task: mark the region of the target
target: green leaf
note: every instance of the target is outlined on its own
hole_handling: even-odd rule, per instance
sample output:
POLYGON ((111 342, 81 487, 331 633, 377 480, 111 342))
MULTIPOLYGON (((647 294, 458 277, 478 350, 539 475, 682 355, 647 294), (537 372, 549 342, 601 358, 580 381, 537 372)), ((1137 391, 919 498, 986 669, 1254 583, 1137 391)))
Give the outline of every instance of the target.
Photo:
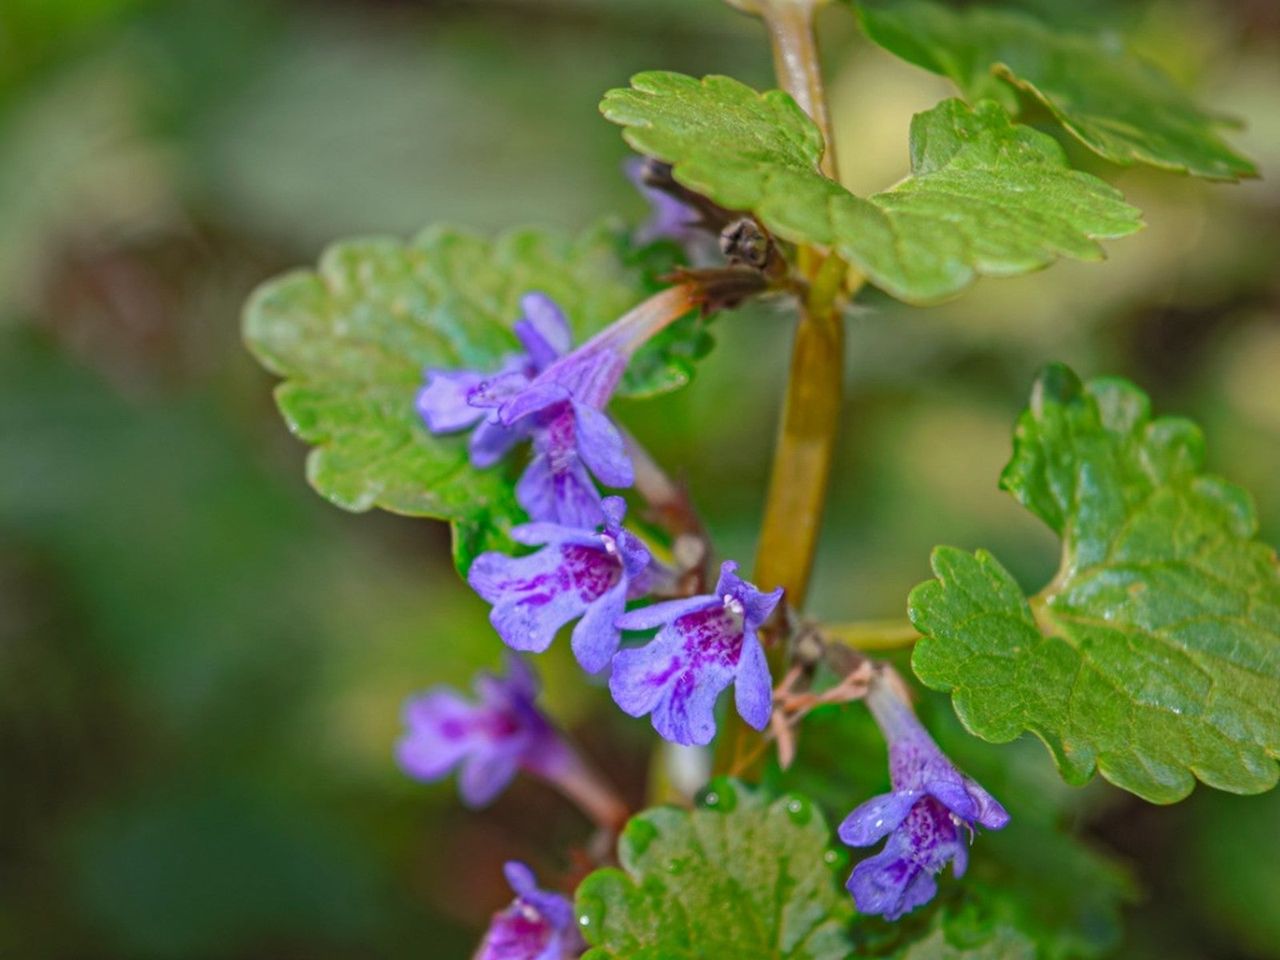
POLYGON ((578 888, 577 907, 581 929, 592 948, 583 960, 686 960, 737 957, 757 960, 845 960, 852 950, 844 932, 852 913, 851 901, 841 888, 834 868, 843 865, 844 855, 830 848, 830 833, 822 817, 803 796, 793 795, 768 803, 760 793, 738 782, 720 779, 712 783, 702 807, 692 811, 666 807, 647 810, 631 820, 619 841, 620 869, 602 869, 589 876, 578 888))
POLYGON ((1063 538, 1061 572, 1029 603, 1013 577, 989 553, 937 548, 932 560, 937 579, 917 587, 910 599, 911 617, 925 637, 915 647, 912 665, 924 684, 952 693, 957 714, 972 733, 998 744, 1031 730, 1050 747, 1067 782, 1084 783, 1097 769, 1109 781, 1156 803, 1175 802, 1190 793, 1196 780, 1237 793, 1263 792, 1277 784, 1280 735, 1280 571, 1274 551, 1254 539, 1257 520, 1247 493, 1202 471, 1204 448, 1199 428, 1180 418, 1151 418, 1148 398, 1128 382, 1107 378, 1084 385, 1064 366, 1043 373, 1017 429, 1014 452, 1001 484, 1063 538))
MULTIPOLYGON (((671 250, 657 246, 633 253, 618 230, 602 226, 575 239, 535 230, 514 231, 493 241, 449 228, 430 229, 408 244, 386 238, 337 243, 324 254, 316 271, 297 271, 265 283, 248 302, 244 319, 245 340, 262 365, 285 379, 275 396, 291 431, 315 447, 307 462, 308 479, 321 495, 347 510, 363 511, 376 506, 397 513, 446 519, 454 523, 455 559, 463 570, 478 552, 506 545, 505 530, 524 517, 513 497, 511 469, 476 470, 469 464, 465 435, 433 436, 424 427, 413 405, 426 366, 496 368, 501 356, 517 348, 510 326, 518 319, 519 296, 534 289, 548 293, 567 311, 579 343, 658 288, 652 277, 674 265, 671 250)), ((706 349, 701 319, 689 316, 639 353, 619 393, 637 396, 666 391, 688 382, 692 360, 706 349)))
POLYGON ((961 12, 921 0, 863 1, 856 4, 863 27, 870 39, 905 60, 951 79, 971 101, 992 97, 1014 110, 1017 90, 1036 98, 1072 136, 1106 159, 1121 165, 1140 163, 1217 180, 1235 180, 1258 175, 1254 164, 1228 147, 1215 130, 1230 121, 1202 109, 1157 68, 1127 51, 1114 35, 1088 35, 1050 27, 1021 12, 973 7, 961 12))
POLYGON ((952 99, 914 118, 911 133, 911 176, 892 188, 863 200, 818 172, 823 147, 819 130, 782 90, 761 94, 730 78, 712 75, 700 81, 675 73, 637 74, 631 88, 609 91, 600 107, 607 118, 625 127, 625 138, 636 150, 672 164, 678 182, 730 209, 752 211, 769 229, 786 240, 832 247, 882 289, 907 302, 930 303, 958 293, 980 275, 1009 276, 1043 268, 1062 255, 1091 261, 1104 257, 1096 238, 1122 237, 1141 228, 1138 214, 1114 189, 1090 175, 1069 169, 1061 148, 1051 137, 1013 122, 1002 106, 988 100, 971 107, 952 99))

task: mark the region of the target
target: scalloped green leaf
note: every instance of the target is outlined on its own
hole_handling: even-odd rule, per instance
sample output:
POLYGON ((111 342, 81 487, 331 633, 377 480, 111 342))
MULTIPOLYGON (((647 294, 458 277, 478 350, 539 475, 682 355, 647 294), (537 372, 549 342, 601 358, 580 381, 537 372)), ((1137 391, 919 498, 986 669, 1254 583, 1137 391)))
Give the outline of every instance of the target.
POLYGON ((1185 798, 1197 780, 1232 793, 1256 793, 1276 786, 1280 753, 1280 570, 1274 550, 1255 539, 1258 524, 1246 492, 1203 471, 1204 443, 1197 426, 1180 418, 1152 418, 1147 396, 1126 381, 1102 378, 1083 385, 1067 368, 1055 365, 1042 374, 1016 432, 1014 453, 1000 483, 1063 538, 1063 555, 1059 575, 1029 602, 1010 573, 991 554, 938 547, 932 561, 937 579, 918 586, 909 599, 912 620, 925 637, 916 644, 912 666, 925 685, 951 693, 957 713, 971 733, 1000 744, 1030 730, 1048 745, 1068 783, 1084 783, 1094 773, 1157 804, 1185 798))
POLYGON ((832 247, 882 289, 909 303, 930 303, 955 295, 981 275, 1010 276, 1042 268, 1062 256, 1094 261, 1104 257, 1098 239, 1126 236, 1142 226, 1138 214, 1115 189, 1095 177, 1069 168, 1060 145, 1049 136, 1013 122, 1002 105, 987 100, 972 107, 953 99, 913 118, 911 133, 911 175, 894 187, 863 200, 818 171, 823 148, 821 133, 786 93, 774 90, 762 94, 731 78, 713 75, 700 80, 674 73, 652 72, 635 75, 630 88, 609 91, 600 106, 606 118, 625 127, 624 138, 638 151, 672 164, 677 181, 729 209, 752 211, 772 232, 789 241, 832 247))
MULTIPOLYGON (((353 240, 336 244, 324 253, 317 269, 294 271, 261 285, 245 307, 244 336, 251 351, 268 370, 284 378, 275 397, 290 430, 314 448, 306 464, 311 486, 336 505, 355 512, 377 507, 401 514, 440 518, 454 523, 455 561, 463 570, 478 552, 507 545, 506 530, 524 517, 514 499, 510 469, 475 470, 468 461, 465 435, 433 436, 424 427, 413 405, 426 366, 495 368, 500 357, 517 346, 512 331, 522 293, 540 289, 555 298, 569 316, 579 343, 658 288, 653 276, 674 264, 671 252, 656 246, 633 252, 621 231, 606 225, 574 238, 548 231, 520 230, 492 240, 449 228, 430 228, 408 244, 394 239, 353 240)), ((691 316, 673 326, 637 355, 619 393, 641 396, 672 389, 689 381, 693 359, 706 351, 706 336, 701 319, 691 316)))
POLYGON ((856 2, 863 29, 874 42, 907 61, 951 79, 971 101, 992 97, 1015 110, 1017 90, 1038 100, 1067 132, 1105 159, 1121 165, 1144 164, 1215 180, 1231 181, 1258 175, 1253 163, 1232 149, 1216 131, 1232 121, 1203 109, 1159 69, 1128 51, 1114 34, 1091 35, 1049 26, 1022 12, 978 7, 958 11, 924 0, 894 0, 890 2, 856 2))
POLYGON ((691 811, 668 807, 649 809, 630 820, 618 843, 620 867, 595 871, 580 885, 576 897, 580 928, 591 947, 583 960, 696 960, 737 957, 755 960, 844 960, 852 953, 845 929, 853 913, 836 871, 847 859, 831 847, 831 834, 822 817, 806 799, 794 794, 768 803, 762 793, 736 781, 715 780, 700 807, 691 811))

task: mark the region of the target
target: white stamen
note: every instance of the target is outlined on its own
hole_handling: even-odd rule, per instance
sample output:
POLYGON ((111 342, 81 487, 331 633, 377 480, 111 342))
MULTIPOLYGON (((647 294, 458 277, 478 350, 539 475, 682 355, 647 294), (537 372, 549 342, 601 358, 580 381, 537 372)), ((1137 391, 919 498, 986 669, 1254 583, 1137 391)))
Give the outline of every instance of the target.
POLYGON ((725 608, 735 615, 740 616, 744 615, 744 606, 740 600, 731 594, 724 594, 722 600, 725 608))
POLYGON ((618 549, 616 540, 613 536, 603 533, 599 536, 607 554, 614 556, 618 555, 618 549))

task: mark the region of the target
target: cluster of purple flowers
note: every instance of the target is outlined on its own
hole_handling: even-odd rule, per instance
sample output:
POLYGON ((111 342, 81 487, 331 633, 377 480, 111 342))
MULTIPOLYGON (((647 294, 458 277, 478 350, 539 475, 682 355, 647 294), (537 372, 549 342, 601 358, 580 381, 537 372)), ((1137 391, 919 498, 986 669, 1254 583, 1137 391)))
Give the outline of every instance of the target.
MULTIPOLYGON (((490 552, 477 557, 467 574, 471 587, 491 605, 490 622, 513 654, 505 678, 480 675, 473 702, 444 687, 411 698, 405 708, 406 734, 398 746, 399 763, 411 776, 431 782, 458 769, 460 795, 472 807, 487 804, 523 769, 592 804, 592 774, 536 704, 537 679, 519 653, 542 653, 570 622, 572 652, 591 675, 609 670, 608 687, 619 708, 634 717, 648 716, 659 735, 679 745, 706 745, 716 736, 715 701, 732 684, 737 711, 758 731, 769 723, 773 706, 772 682, 758 633, 781 599, 782 590, 763 592, 737 575, 737 564, 724 562, 713 594, 654 602, 628 611, 628 603, 649 597, 677 579, 624 524, 627 503, 618 495, 603 496, 597 485, 626 489, 635 479, 627 440, 605 411, 632 354, 648 337, 693 306, 678 287, 650 300, 574 350, 567 317, 545 293, 526 293, 513 331, 520 346, 490 370, 428 370, 416 406, 428 430, 441 435, 470 430, 469 457, 476 468, 492 467, 526 440, 532 452, 515 492, 530 521, 510 530, 514 542, 534 549, 517 556, 490 552), (624 645, 624 633, 655 631, 650 641, 624 645)), ((932 899, 937 889, 935 877, 950 862, 959 877, 967 866, 967 844, 978 826, 1000 830, 1009 816, 993 797, 954 767, 926 732, 899 688, 879 677, 865 698, 889 744, 892 791, 858 806, 838 829, 844 843, 862 848, 888 838, 881 852, 857 864, 847 884, 860 910, 894 920, 932 899)), ((513 862, 505 870, 517 898, 495 917, 477 956, 486 960, 567 960, 585 950, 566 899, 538 889, 529 868, 513 862)))
POLYGON ((631 486, 634 472, 622 433, 604 411, 634 350, 651 334, 690 308, 686 293, 674 291, 647 302, 575 350, 570 350, 570 328, 562 311, 546 294, 527 293, 514 330, 523 350, 505 357, 493 372, 429 370, 416 404, 429 430, 444 433, 471 428, 470 455, 475 467, 488 467, 522 440, 530 441, 533 454, 517 486, 517 498, 531 520, 512 529, 512 540, 537 549, 520 556, 486 552, 473 562, 467 581, 491 606, 490 622, 508 647, 520 652, 543 653, 563 627, 574 621, 570 646, 583 669, 594 675, 612 667, 608 685, 618 705, 632 717, 651 716, 654 728, 666 739, 685 745, 706 745, 715 734, 714 706, 720 692, 736 682, 736 704, 745 721, 762 730, 771 714, 772 685, 757 631, 780 600, 781 592, 763 593, 737 576, 735 564, 725 562, 714 594, 660 603, 626 613, 627 602, 640 599, 674 576, 624 524, 626 504, 620 496, 602 496, 594 481, 616 488, 631 486), (621 649, 624 632, 658 629, 658 635, 647 645, 621 649))

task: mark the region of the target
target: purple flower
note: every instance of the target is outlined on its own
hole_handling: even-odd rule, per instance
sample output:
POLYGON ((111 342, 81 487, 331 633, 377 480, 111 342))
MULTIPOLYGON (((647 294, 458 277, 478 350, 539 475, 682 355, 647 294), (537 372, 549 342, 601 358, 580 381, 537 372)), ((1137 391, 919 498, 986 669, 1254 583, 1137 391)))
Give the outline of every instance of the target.
POLYGON ((514 527, 510 534, 517 542, 544 547, 528 555, 514 558, 498 553, 487 553, 475 558, 467 578, 478 594, 493 605, 489 620, 506 644, 517 651, 543 652, 549 647, 559 629, 572 620, 580 618, 570 641, 579 663, 591 674, 603 670, 619 646, 621 633, 615 622, 624 612, 626 600, 645 593, 651 556, 643 544, 621 526, 627 507, 620 497, 609 497, 602 500, 603 528, 596 533, 544 521, 514 527))
POLYGON ((475 426, 469 445, 471 463, 479 469, 492 466, 529 432, 530 425, 512 426, 500 423, 495 408, 524 387, 570 348, 571 334, 566 318, 555 303, 546 294, 531 292, 521 298, 522 317, 512 328, 524 351, 504 357, 497 371, 427 369, 425 385, 418 392, 416 406, 431 433, 453 433, 475 426))
POLYGON ((935 877, 950 861, 957 877, 964 873, 968 858, 967 846, 976 825, 994 830, 1004 828, 1010 817, 998 801, 951 763, 920 723, 910 705, 883 679, 871 685, 866 701, 888 742, 892 792, 870 799, 854 810, 839 827, 840 840, 853 847, 871 846, 886 836, 890 837, 881 852, 857 864, 847 884, 861 913, 882 915, 893 921, 932 899, 938 889, 935 877))
POLYGON ((572 905, 566 897, 539 889, 533 874, 525 864, 513 861, 505 865, 504 874, 516 897, 510 905, 494 915, 484 939, 473 960, 571 960, 580 956, 586 947, 577 929, 572 905))
POLYGON ((714 594, 656 604, 621 616, 615 623, 624 630, 642 630, 662 626, 654 640, 644 647, 623 650, 615 656, 609 686, 616 703, 634 718, 651 713, 654 729, 667 740, 684 745, 706 745, 715 735, 714 707, 719 693, 731 684, 735 684, 735 702, 741 717, 755 729, 763 729, 770 719, 772 703, 771 679, 757 631, 778 603, 783 590, 763 593, 736 575, 737 563, 725 562, 714 594))
POLYGON ((533 434, 535 455, 516 488, 517 499, 534 521, 548 521, 568 527, 591 529, 603 523, 599 494, 591 477, 610 487, 630 487, 635 477, 620 431, 603 412, 635 351, 652 336, 697 305, 695 290, 680 284, 649 298, 568 354, 562 356, 521 389, 508 396, 499 409, 500 423, 510 429, 523 429, 533 434))
POLYGON ((476 702, 468 701, 451 688, 440 687, 407 700, 402 714, 408 730, 397 745, 397 760, 407 774, 422 781, 436 781, 448 775, 455 768, 460 768, 459 791, 466 805, 479 808, 493 800, 509 783, 521 768, 549 780, 561 779, 578 765, 576 757, 553 726, 534 705, 539 686, 532 669, 517 656, 510 655, 505 679, 484 672, 475 679, 476 702))

